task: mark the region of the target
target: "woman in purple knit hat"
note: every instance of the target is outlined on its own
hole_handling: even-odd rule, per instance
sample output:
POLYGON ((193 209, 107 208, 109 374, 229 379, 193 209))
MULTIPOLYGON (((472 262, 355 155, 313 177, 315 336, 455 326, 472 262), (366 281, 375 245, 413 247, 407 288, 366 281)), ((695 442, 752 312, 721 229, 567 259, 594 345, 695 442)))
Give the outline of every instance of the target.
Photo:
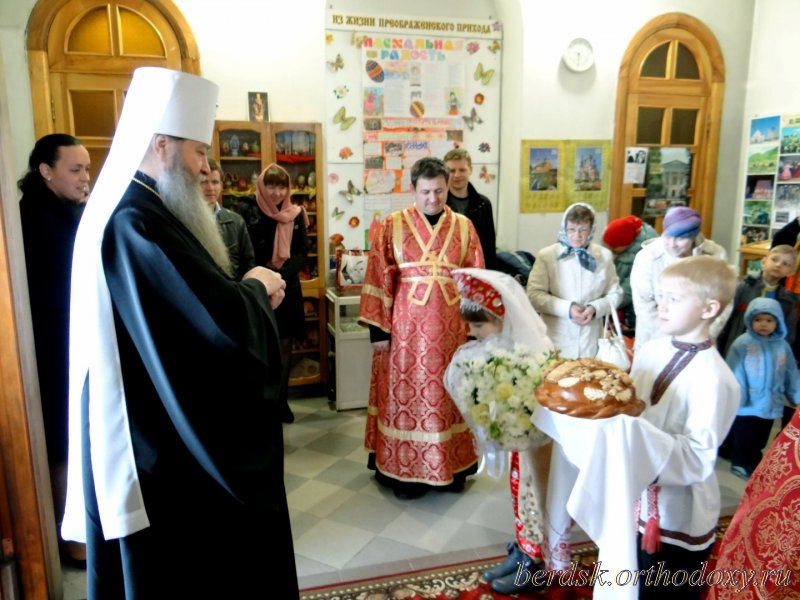
MULTIPOLYGON (((727 253, 723 247, 701 235, 701 215, 694 209, 687 206, 678 206, 668 209, 665 216, 661 236, 644 242, 633 263, 630 279, 632 298, 637 323, 634 350, 640 348, 644 343, 661 335, 657 313, 657 304, 660 296, 659 277, 664 268, 683 257, 705 255, 727 260, 727 253)), ((721 330, 730 313, 731 307, 729 306, 712 322, 711 335, 715 339, 721 330)))

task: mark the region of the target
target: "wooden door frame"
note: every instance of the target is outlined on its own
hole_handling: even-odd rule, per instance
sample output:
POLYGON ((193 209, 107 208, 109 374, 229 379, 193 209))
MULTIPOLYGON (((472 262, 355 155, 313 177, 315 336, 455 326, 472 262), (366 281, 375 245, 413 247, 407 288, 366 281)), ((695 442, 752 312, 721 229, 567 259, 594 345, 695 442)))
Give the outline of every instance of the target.
POLYGON ((696 183, 691 205, 701 214, 703 235, 710 237, 713 221, 717 169, 725 75, 725 67, 720 45, 713 33, 704 23, 684 13, 668 13, 655 18, 643 26, 632 39, 623 56, 618 75, 617 95, 612 156, 612 170, 609 205, 609 221, 629 214, 623 203, 623 185, 623 181, 625 162, 626 121, 628 110, 628 93, 632 76, 638 74, 639 65, 633 63, 633 59, 644 42, 658 32, 668 29, 682 29, 688 31, 702 43, 710 59, 710 93, 704 122, 698 124, 700 135, 705 147, 714 153, 708 153, 692 167, 697 169, 693 177, 696 183))
MULTIPOLYGON (((4 127, 0 129, 0 330, 4 331, 0 339, 0 441, 2 468, 7 488, 10 531, 3 531, 13 545, 12 565, 19 579, 19 587, 22 597, 39 599, 60 597, 61 577, 42 419, 25 264, 16 185, 15 167, 11 159, 15 150, 8 129, 4 127)), ((5 71, 0 62, 0 98, 8 98, 5 71)), ((7 105, 0 101, 0 123, 8 123, 10 119, 7 105)))
MULTIPOLYGON (((32 92, 32 104, 35 135, 37 139, 44 135, 54 132, 51 108, 52 95, 50 87, 50 72, 47 48, 49 32, 55 17, 62 8, 74 0, 39 0, 33 10, 28 22, 27 51, 30 82, 32 92)), ((180 49, 182 71, 200 75, 199 51, 196 40, 185 18, 171 0, 145 0, 163 15, 177 36, 180 49)))

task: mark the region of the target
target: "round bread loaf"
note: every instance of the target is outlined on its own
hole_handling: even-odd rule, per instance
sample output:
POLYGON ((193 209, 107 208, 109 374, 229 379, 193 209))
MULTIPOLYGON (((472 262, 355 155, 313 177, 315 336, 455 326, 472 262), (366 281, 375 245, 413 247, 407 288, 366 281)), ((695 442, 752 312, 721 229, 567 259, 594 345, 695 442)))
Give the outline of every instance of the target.
POLYGON ((543 374, 543 382, 535 389, 535 396, 542 406, 559 413, 579 418, 596 419, 608 418, 620 414, 638 416, 645 409, 645 404, 637 398, 633 383, 628 373, 609 363, 591 358, 583 358, 574 360, 559 359, 550 365, 543 374))

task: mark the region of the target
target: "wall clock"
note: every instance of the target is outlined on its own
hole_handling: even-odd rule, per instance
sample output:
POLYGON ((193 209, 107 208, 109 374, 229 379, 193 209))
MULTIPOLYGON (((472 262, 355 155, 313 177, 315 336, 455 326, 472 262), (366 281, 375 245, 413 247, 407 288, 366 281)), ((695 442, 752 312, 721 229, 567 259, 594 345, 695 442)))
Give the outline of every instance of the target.
POLYGON ((567 68, 574 72, 583 72, 588 70, 594 63, 594 52, 592 46, 589 41, 584 38, 574 38, 568 45, 562 57, 562 61, 567 68))

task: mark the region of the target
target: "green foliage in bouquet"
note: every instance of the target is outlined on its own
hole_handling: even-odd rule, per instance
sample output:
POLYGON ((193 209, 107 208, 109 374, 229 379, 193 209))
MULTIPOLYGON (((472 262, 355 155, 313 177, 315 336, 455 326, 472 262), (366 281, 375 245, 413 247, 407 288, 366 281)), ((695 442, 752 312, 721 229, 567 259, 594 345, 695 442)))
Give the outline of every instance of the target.
POLYGON ((457 363, 462 375, 454 399, 460 411, 480 442, 499 446, 505 450, 523 450, 543 444, 549 439, 532 424, 531 417, 538 404, 534 392, 543 379, 542 373, 550 363, 556 359, 555 353, 534 353, 527 346, 517 345, 512 349, 495 346, 487 348, 486 352, 457 363))

